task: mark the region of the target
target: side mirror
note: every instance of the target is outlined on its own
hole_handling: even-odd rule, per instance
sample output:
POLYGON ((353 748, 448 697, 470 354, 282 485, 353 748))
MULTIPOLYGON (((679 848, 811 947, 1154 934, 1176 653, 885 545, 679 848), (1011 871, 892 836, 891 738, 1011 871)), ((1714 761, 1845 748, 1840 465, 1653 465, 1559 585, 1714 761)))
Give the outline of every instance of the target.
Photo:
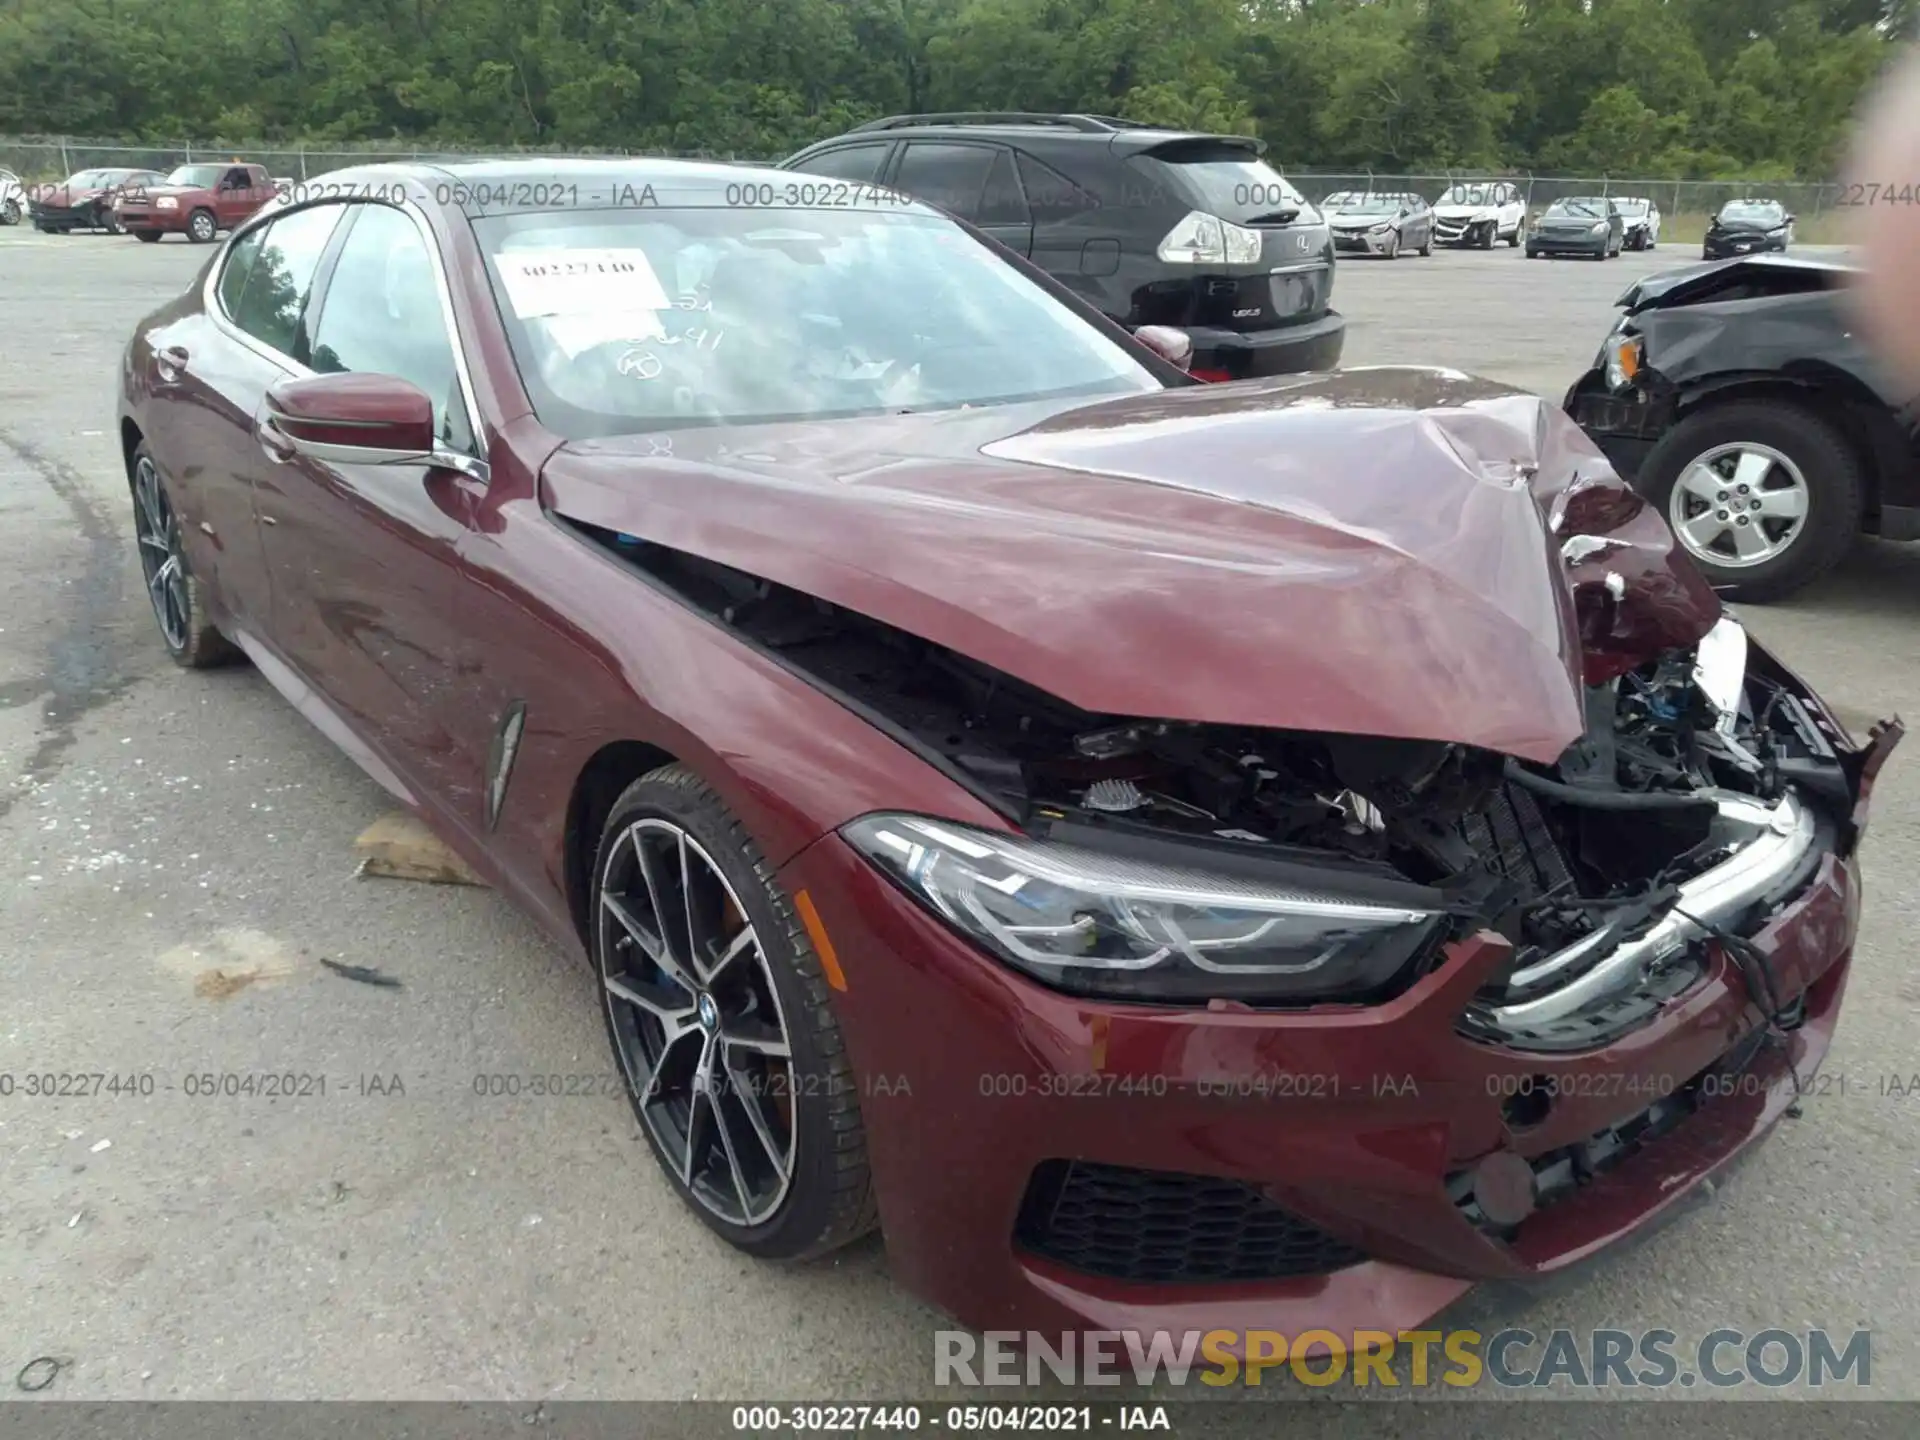
POLYGON ((1789 212, 1785 217, 1785 223, 1792 224, 1796 220, 1796 216, 1789 212))
POLYGON ((1184 371, 1188 369, 1192 359, 1193 349, 1191 337, 1186 331, 1173 327, 1157 325, 1141 326, 1134 331, 1135 338, 1161 358, 1184 371))
POLYGON ((398 377, 378 374, 342 373, 279 381, 268 390, 261 426, 263 442, 271 449, 283 450, 324 462, 354 464, 429 464, 436 450, 433 401, 416 386, 398 377))

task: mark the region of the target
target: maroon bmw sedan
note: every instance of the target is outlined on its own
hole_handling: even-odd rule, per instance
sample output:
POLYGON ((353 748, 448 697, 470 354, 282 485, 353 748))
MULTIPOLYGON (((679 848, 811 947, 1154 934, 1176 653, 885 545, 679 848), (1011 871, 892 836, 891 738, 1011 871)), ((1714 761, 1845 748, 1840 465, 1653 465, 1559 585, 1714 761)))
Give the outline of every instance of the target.
POLYGON ((1868 790, 1901 731, 1889 722, 1856 739, 1793 672, 1749 638, 1595 447, 1548 401, 1446 370, 1374 369, 1206 386, 1183 373, 1167 335, 1129 336, 1036 268, 944 214, 868 186, 694 163, 606 161, 344 171, 244 221, 179 298, 141 323, 125 354, 119 415, 138 547, 164 645, 188 668, 241 658, 598 974, 611 1049, 663 1178, 728 1243, 767 1259, 815 1256, 878 1226, 902 1281, 976 1327, 1402 1330, 1485 1279, 1523 1280, 1567 1267, 1666 1214, 1773 1127, 1828 1049, 1851 965, 1868 790))

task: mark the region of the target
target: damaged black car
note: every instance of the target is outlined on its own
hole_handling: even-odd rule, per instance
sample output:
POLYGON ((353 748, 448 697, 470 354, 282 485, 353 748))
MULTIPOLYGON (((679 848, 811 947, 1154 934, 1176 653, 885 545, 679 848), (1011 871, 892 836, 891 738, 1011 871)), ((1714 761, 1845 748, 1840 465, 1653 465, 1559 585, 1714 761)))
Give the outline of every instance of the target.
POLYGON ((1762 254, 1689 267, 1636 281, 1616 302, 1622 313, 1591 368, 1570 390, 1564 406, 1634 487, 1659 506, 1688 555, 1721 593, 1743 602, 1780 599, 1830 572, 1860 532, 1898 540, 1920 539, 1920 397, 1906 394, 1888 378, 1849 315, 1844 289, 1857 271, 1847 265, 1762 254))

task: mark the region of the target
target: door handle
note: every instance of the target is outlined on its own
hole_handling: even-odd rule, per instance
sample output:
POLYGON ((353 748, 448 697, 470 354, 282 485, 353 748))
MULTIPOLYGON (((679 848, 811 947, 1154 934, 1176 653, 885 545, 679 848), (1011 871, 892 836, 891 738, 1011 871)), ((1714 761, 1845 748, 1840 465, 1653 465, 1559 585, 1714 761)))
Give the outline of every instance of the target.
POLYGON ((164 347, 153 354, 153 367, 160 380, 167 384, 177 383, 188 362, 188 352, 182 347, 176 345, 164 347))
POLYGON ((290 463, 296 456, 297 452, 287 437, 279 429, 270 411, 263 411, 256 420, 256 436, 264 453, 276 464, 290 463))

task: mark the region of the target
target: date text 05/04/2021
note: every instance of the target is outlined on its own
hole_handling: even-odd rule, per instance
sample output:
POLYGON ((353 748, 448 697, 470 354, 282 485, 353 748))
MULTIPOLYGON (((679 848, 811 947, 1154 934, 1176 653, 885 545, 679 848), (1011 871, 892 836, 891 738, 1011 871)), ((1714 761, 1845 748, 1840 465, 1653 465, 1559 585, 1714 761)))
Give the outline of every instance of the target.
POLYGON ((1166 1406, 1153 1404, 1005 1404, 936 1406, 868 1404, 739 1405, 732 1408, 731 1429, 737 1433, 883 1433, 941 1431, 960 1434, 1051 1433, 1092 1433, 1098 1431, 1174 1431, 1166 1406))

